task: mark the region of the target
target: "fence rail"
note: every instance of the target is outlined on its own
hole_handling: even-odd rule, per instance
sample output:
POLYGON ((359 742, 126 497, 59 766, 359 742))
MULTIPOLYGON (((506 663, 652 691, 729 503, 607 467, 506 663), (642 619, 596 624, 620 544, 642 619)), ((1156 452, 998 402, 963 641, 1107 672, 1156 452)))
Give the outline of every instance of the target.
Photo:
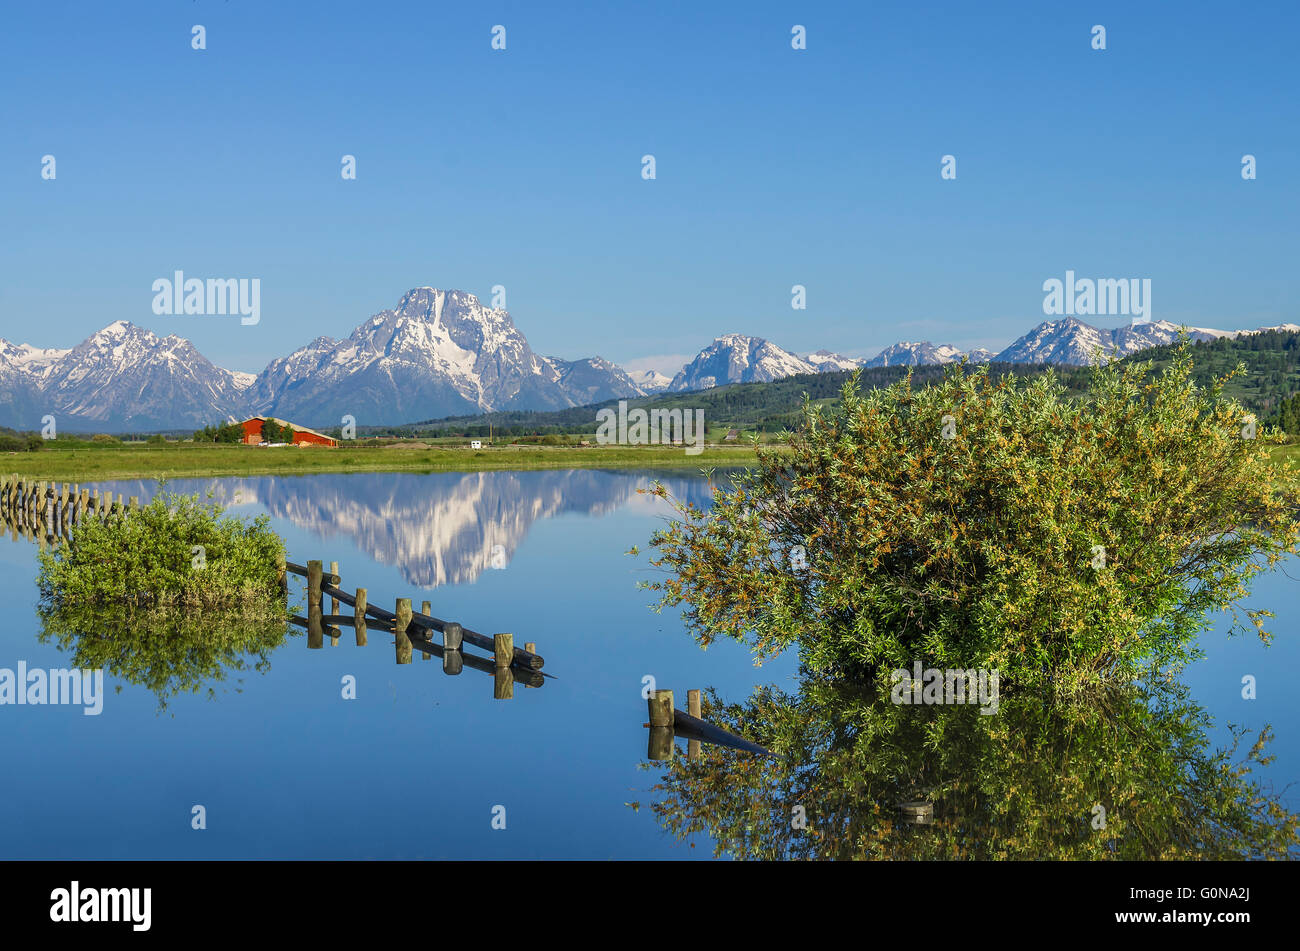
POLYGON ((72 528, 87 518, 109 518, 139 507, 138 496, 126 497, 107 492, 101 496, 98 489, 82 488, 79 483, 56 482, 26 478, 11 473, 0 482, 0 517, 9 527, 15 538, 20 534, 43 542, 70 538, 72 528))
MULTIPOLYGON (((306 566, 284 560, 279 569, 281 586, 287 597, 289 573, 306 577, 308 590, 308 616, 291 618, 292 622, 308 629, 308 648, 322 648, 325 628, 331 629, 331 643, 338 644, 338 625, 351 624, 356 632, 356 644, 364 647, 367 637, 367 617, 381 622, 380 629, 394 633, 398 663, 409 663, 416 646, 426 658, 441 656, 445 673, 458 674, 464 667, 496 674, 496 697, 511 697, 513 682, 539 688, 550 675, 539 673, 545 662, 530 641, 522 649, 514 646, 512 633, 486 635, 432 615, 429 601, 423 602, 421 612, 413 612, 410 599, 397 598, 394 612, 369 604, 366 589, 360 587, 353 594, 342 589, 336 561, 326 573, 320 560, 311 560, 306 566), (490 660, 464 652, 465 644, 492 652, 490 660), (325 595, 331 597, 331 611, 327 616, 322 608, 325 595), (351 616, 340 613, 340 602, 354 608, 351 616), (434 643, 434 634, 440 635, 441 644, 434 643)), ((24 478, 14 474, 0 480, 0 517, 16 538, 20 535, 44 544, 70 540, 73 528, 88 518, 108 519, 139 509, 139 499, 88 488, 75 483, 60 483, 24 478)))
POLYGON ((327 572, 322 560, 309 560, 306 566, 285 560, 281 570, 281 582, 287 593, 288 573, 305 577, 307 581, 307 618, 295 617, 292 622, 307 629, 309 649, 323 648, 325 633, 329 631, 332 644, 337 644, 341 631, 339 625, 353 625, 357 646, 367 644, 368 618, 381 622, 380 629, 393 634, 397 663, 410 663, 416 648, 427 659, 436 656, 442 659, 445 674, 459 674, 464 667, 495 674, 494 696, 501 700, 513 696, 513 683, 517 682, 529 687, 541 687, 549 675, 541 673, 544 662, 531 641, 522 649, 514 647, 512 633, 499 633, 489 636, 432 616, 430 602, 424 601, 420 612, 413 612, 411 598, 397 598, 393 612, 370 604, 367 589, 358 587, 352 594, 343 589, 337 562, 331 562, 327 572), (478 657, 463 650, 469 644, 492 652, 491 658, 478 657), (340 604, 352 607, 352 615, 340 613, 340 604), (331 611, 325 614, 324 598, 331 598, 331 611), (441 643, 435 643, 434 634, 439 635, 441 643))
POLYGON ((643 725, 649 728, 647 759, 660 761, 673 759, 675 747, 674 741, 677 737, 688 739, 688 758, 693 759, 699 757, 701 742, 763 755, 771 755, 770 751, 763 747, 702 719, 702 690, 687 690, 689 713, 675 708, 673 690, 660 690, 649 691, 647 698, 649 722, 643 725))

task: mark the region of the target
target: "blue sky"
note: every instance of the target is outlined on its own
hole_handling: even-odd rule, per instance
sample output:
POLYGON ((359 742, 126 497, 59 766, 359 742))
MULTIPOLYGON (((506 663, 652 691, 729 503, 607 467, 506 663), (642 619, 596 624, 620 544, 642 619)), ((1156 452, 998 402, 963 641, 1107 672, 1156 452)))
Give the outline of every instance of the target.
POLYGON ((823 348, 867 356, 902 338, 999 349, 1042 319, 1043 281, 1073 269, 1079 276, 1151 279, 1153 318, 1228 329, 1295 321, 1299 197, 1297 4, 1049 3, 332 3, 174 2, 12 4, 0 35, 0 337, 66 348, 117 318, 189 338, 217 364, 251 372, 320 334, 342 336, 415 285, 466 289, 485 299, 502 284, 512 316, 538 352, 568 358, 598 354, 625 364, 656 356, 667 370, 723 332, 755 333, 798 353, 823 348), (154 316, 151 282, 180 268, 187 276, 261 278, 262 319, 255 327, 231 318, 154 316), (791 285, 807 286, 807 310, 791 310, 791 285), (192 25, 207 27, 207 50, 191 50, 192 25), (807 27, 807 50, 791 50, 792 25, 807 27), (356 155, 357 180, 340 178, 342 155, 356 155), (957 179, 940 179, 942 155, 957 157, 957 179), (1091 49, 1092 25, 1107 27, 1107 50, 1091 49), (641 179, 641 155, 656 156, 657 179, 641 179), (1245 153, 1257 158, 1258 180, 1241 179, 1245 153), (43 155, 56 156, 57 179, 41 179, 43 155), (493 25, 506 26, 506 50, 491 49, 493 25))

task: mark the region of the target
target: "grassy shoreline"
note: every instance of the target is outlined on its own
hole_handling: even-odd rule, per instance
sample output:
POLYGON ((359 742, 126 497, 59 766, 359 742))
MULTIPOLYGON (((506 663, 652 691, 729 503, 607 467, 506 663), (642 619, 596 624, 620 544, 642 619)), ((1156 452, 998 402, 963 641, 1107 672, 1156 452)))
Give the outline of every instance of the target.
POLYGON ((752 447, 707 447, 700 455, 687 455, 680 446, 627 446, 561 447, 526 445, 496 446, 478 450, 461 447, 304 448, 211 445, 119 446, 100 448, 51 448, 35 452, 12 452, 0 456, 0 472, 48 480, 78 482, 113 479, 166 477, 171 478, 250 475, 300 475, 313 473, 479 471, 590 468, 634 468, 695 469, 711 466, 745 466, 756 462, 752 447))
MULTIPOLYGON (((378 448, 340 447, 335 449, 174 444, 169 446, 115 446, 100 448, 50 448, 35 452, 0 453, 0 473, 57 481, 84 482, 112 479, 167 478, 362 472, 455 472, 589 468, 640 468, 697 470, 704 467, 750 466, 757 460, 752 446, 707 447, 700 455, 687 455, 680 446, 615 446, 563 447, 528 445, 495 446, 476 450, 461 446, 389 446, 378 448)), ((1275 463, 1300 462, 1300 444, 1274 447, 1270 452, 1275 463)))

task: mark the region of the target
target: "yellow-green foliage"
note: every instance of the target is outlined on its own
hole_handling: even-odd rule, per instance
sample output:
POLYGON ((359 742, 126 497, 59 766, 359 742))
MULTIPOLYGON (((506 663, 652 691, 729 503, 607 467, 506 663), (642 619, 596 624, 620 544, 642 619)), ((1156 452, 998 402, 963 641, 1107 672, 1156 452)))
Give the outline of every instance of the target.
MULTIPOLYGON (((909 380, 862 395, 851 379, 834 406, 805 408, 806 422, 787 452, 759 451, 759 466, 717 493, 710 511, 678 504, 678 518, 650 539, 670 577, 648 586, 662 591, 661 606, 685 603, 687 624, 703 646, 721 635, 749 642, 761 659, 796 643, 810 669, 860 676, 913 665, 999 668, 1005 685, 1046 680, 1069 689, 1185 660, 1208 611, 1237 603, 1253 575, 1297 547, 1295 465, 1270 463, 1263 430, 1254 439, 1242 407, 1222 397, 1222 381, 1200 388, 1192 380, 1187 352, 1154 378, 1143 363, 1097 368, 1088 396, 1071 400, 1052 374, 1023 383, 953 366, 941 383, 917 390, 909 380), (791 552, 805 548, 807 568, 792 564, 791 552)), ((1264 637, 1261 612, 1246 612, 1264 637)))
POLYGON ((1300 819, 1255 768, 1268 765, 1269 728, 1252 735, 1236 728, 1223 749, 1209 744, 1210 717, 1178 682, 1139 683, 1099 692, 1084 703, 1044 704, 1031 694, 1006 699, 994 717, 966 705, 898 706, 887 693, 825 684, 813 678, 793 695, 774 689, 761 690, 745 703, 723 706, 710 691, 704 712, 710 720, 769 748, 774 756, 763 757, 705 744, 698 759, 678 757, 665 768, 652 809, 667 832, 682 840, 706 832, 719 855, 759 859, 1016 860, 1228 860, 1300 858, 1300 819), (900 820, 898 802, 930 801, 934 823, 917 827, 900 820), (792 825, 792 805, 802 806, 806 828, 792 825))
POLYGON ((72 652, 75 667, 104 669, 119 681, 147 687, 157 695, 161 710, 174 695, 204 691, 211 697, 232 672, 269 669, 269 654, 286 639, 289 611, 277 571, 284 555, 283 541, 271 529, 266 515, 249 521, 224 514, 221 506, 190 496, 161 491, 144 508, 103 518, 87 517, 74 527, 70 544, 43 550, 40 555, 41 640, 72 652))
POLYGON ((283 541, 271 530, 266 515, 250 521, 223 515, 221 506, 192 497, 162 491, 144 507, 104 518, 86 517, 73 529, 71 543, 41 551, 39 585, 44 603, 58 608, 122 606, 201 608, 217 611, 264 611, 285 616, 277 565, 284 555, 283 541))

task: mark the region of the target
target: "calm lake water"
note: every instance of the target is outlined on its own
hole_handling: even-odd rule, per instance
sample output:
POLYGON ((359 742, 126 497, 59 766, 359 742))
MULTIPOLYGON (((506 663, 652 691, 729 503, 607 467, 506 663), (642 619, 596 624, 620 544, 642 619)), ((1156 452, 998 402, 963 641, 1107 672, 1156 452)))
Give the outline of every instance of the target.
MULTIPOLYGON (((668 516, 666 506, 636 492, 658 477, 677 495, 707 505, 709 489, 703 478, 639 472, 582 470, 451 474, 363 474, 183 480, 168 484, 176 492, 212 491, 240 515, 268 514, 295 562, 338 560, 345 590, 367 587, 371 603, 391 610, 397 596, 431 601, 433 613, 481 632, 510 631, 518 645, 535 640, 551 677, 537 690, 515 685, 513 700, 493 700, 493 677, 473 670, 447 677, 436 658, 396 665, 391 636, 371 626, 368 647, 358 647, 346 627, 338 645, 311 651, 300 627, 270 657, 269 671, 234 673, 216 693, 170 697, 164 711, 148 688, 107 678, 102 714, 89 717, 73 706, 0 706, 0 750, 7 778, 0 788, 0 858, 708 858, 715 849, 710 831, 675 837, 654 813, 663 766, 648 763, 643 676, 673 690, 682 709, 688 688, 713 688, 723 703, 741 703, 761 684, 799 692, 793 655, 756 668, 747 650, 731 643, 698 650, 672 611, 656 614, 637 582, 654 576, 644 556, 628 556, 668 516), (343 700, 342 682, 349 675, 356 679, 356 700, 343 700), (195 805, 206 810, 206 830, 190 827, 195 805), (492 828, 497 807, 505 807, 505 829, 492 828)), ((1274 646, 1215 633, 1203 639, 1208 656, 1184 673, 1193 700, 1211 716, 1210 744, 1225 743, 1231 722, 1257 731, 1272 725, 1274 763, 1255 772, 1290 810, 1300 809, 1293 782, 1300 777, 1300 711, 1297 583, 1279 571, 1258 580, 1251 605, 1276 610, 1274 646), (1256 677, 1258 699, 1241 698, 1244 675, 1256 677)), ((62 668, 70 655, 38 640, 35 545, 21 540, 0 542, 1 584, 10 620, 0 635, 0 668, 62 668)), ((149 482, 123 482, 100 487, 147 499, 157 488, 149 482)))

